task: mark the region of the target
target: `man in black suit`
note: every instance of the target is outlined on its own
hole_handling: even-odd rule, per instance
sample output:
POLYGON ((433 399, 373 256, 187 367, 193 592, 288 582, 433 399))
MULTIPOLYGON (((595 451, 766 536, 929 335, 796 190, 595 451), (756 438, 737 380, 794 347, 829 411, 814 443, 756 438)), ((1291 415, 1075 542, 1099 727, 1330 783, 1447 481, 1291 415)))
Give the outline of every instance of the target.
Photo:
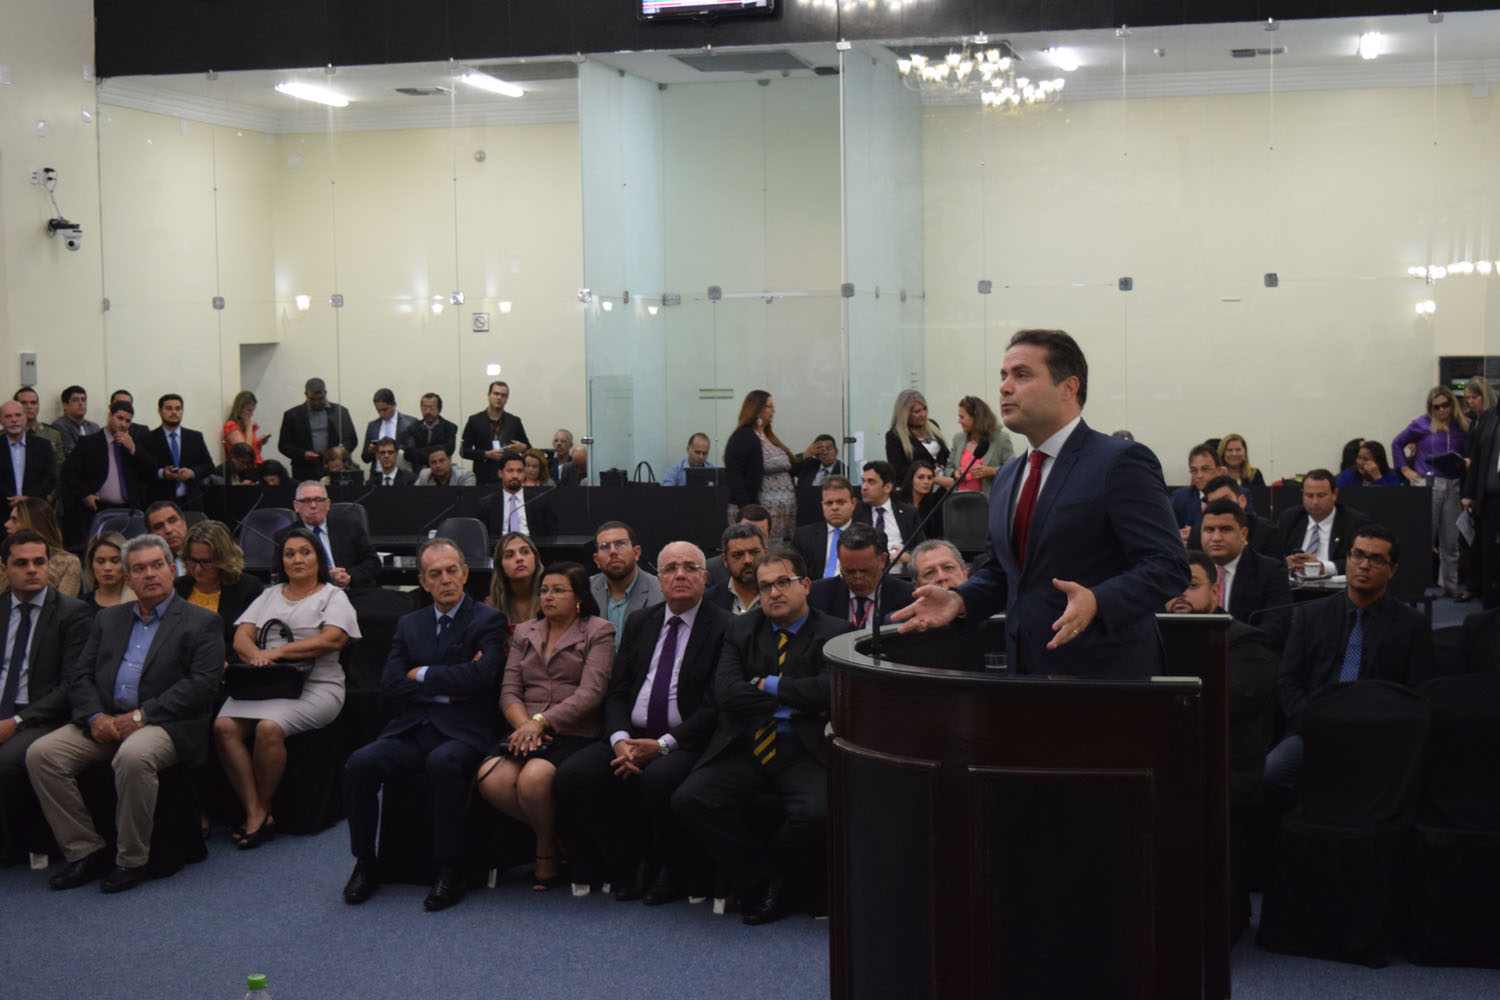
MULTIPOLYGON (((1251 513, 1247 508, 1248 497, 1235 478, 1227 474, 1211 479, 1204 490, 1205 503, 1220 499, 1231 499, 1246 513, 1248 534, 1248 547, 1252 550, 1281 562, 1285 559, 1280 528, 1270 520, 1251 513)), ((1202 550, 1202 544, 1199 530, 1196 524, 1190 531, 1187 547, 1193 550, 1202 550)))
POLYGON ((408 486, 413 484, 414 480, 412 473, 400 467, 398 463, 398 449, 395 440, 388 437, 382 437, 376 442, 374 451, 375 461, 367 481, 369 485, 382 486, 408 486))
POLYGON ((89 634, 90 616, 87 604, 63 595, 48 584, 49 549, 45 539, 35 532, 24 528, 0 540, 0 557, 9 592, 0 621, 0 869, 23 862, 30 850, 41 849, 38 806, 26 772, 25 756, 30 744, 68 720, 68 690, 62 677, 80 655, 89 634))
MULTIPOLYGON (((833 436, 825 433, 817 436, 804 455, 803 460, 794 466, 792 473, 797 485, 801 487, 811 487, 822 486, 830 477, 847 475, 844 464, 838 457, 837 442, 833 436)), ((816 575, 815 571, 809 565, 809 572, 816 575)))
POLYGON ((301 480, 319 478, 322 474, 321 460, 324 452, 331 447, 342 446, 354 453, 358 447, 358 438, 348 410, 339 404, 328 402, 326 383, 320 377, 307 379, 304 391, 305 403, 288 409, 284 412, 276 447, 290 461, 293 478, 301 480))
POLYGON ((495 482, 499 477, 501 461, 506 454, 523 454, 530 446, 521 418, 504 410, 510 393, 507 382, 497 380, 489 384, 486 409, 470 416, 463 430, 461 441, 461 457, 472 460, 477 485, 483 486, 495 482))
MULTIPOLYGON (((130 432, 137 442, 143 442, 151 429, 146 425, 132 420, 130 427, 130 432)), ((121 388, 111 393, 109 400, 110 405, 118 401, 123 401, 130 404, 133 410, 134 403, 133 394, 128 390, 121 388)))
POLYGON ((295 491, 294 508, 299 520, 277 535, 278 546, 284 531, 300 524, 312 532, 322 545, 330 562, 330 578, 335 585, 350 591, 369 590, 377 585, 380 568, 379 558, 362 527, 355 523, 342 522, 335 524, 329 521, 330 502, 325 488, 318 482, 302 482, 295 491))
POLYGON ((169 500, 160 500, 150 505, 144 513, 145 526, 147 531, 162 538, 176 555, 175 571, 178 576, 187 574, 187 568, 182 558, 188 527, 182 511, 175 503, 169 500))
POLYGON ((1485 610, 1500 608, 1500 408, 1492 406, 1486 410, 1474 424, 1469 434, 1470 462, 1462 488, 1462 506, 1471 512, 1475 522, 1474 548, 1478 550, 1482 603, 1485 610))
POLYGON ((448 455, 456 454, 458 431, 456 424, 441 417, 442 397, 436 393, 427 393, 422 396, 419 403, 421 419, 414 421, 396 441, 407 463, 417 472, 428 467, 428 455, 433 448, 442 447, 448 455))
POLYGON ((795 550, 777 545, 764 557, 756 571, 762 606, 735 619, 729 627, 715 677, 714 699, 718 709, 717 726, 698 766, 672 797, 672 808, 684 826, 698 838, 744 901, 743 923, 764 924, 785 916, 785 883, 821 863, 826 843, 827 781, 823 736, 830 705, 830 678, 822 650, 828 639, 849 629, 847 623, 808 607, 809 584, 803 559, 795 550), (744 806, 767 790, 780 797, 785 816, 768 843, 751 832, 744 818, 744 806))
POLYGON ((557 475, 556 480, 560 487, 587 485, 588 474, 588 446, 580 444, 572 448, 570 452, 570 461, 563 465, 557 475))
POLYGON ((1303 502, 1301 508, 1288 511, 1278 521, 1286 563, 1291 570, 1312 575, 1330 576, 1344 573, 1346 556, 1355 530, 1363 518, 1355 512, 1338 503, 1338 494, 1333 474, 1325 469, 1313 469, 1303 479, 1303 502))
POLYGON ((1216 475, 1219 470, 1219 461, 1214 449, 1205 444, 1198 444, 1191 449, 1188 457, 1190 480, 1189 484, 1174 491, 1170 497, 1171 506, 1182 536, 1186 540, 1198 524, 1206 497, 1207 485, 1216 475))
POLYGON ((524 454, 507 452, 499 463, 500 491, 490 492, 481 498, 478 505, 478 517, 486 523, 494 538, 513 529, 534 538, 555 536, 557 532, 557 519, 547 496, 549 488, 534 488, 529 497, 522 488, 525 471, 524 454))
POLYGON ((853 519, 856 509, 855 486, 842 475, 828 477, 822 485, 821 495, 822 523, 798 526, 794 535, 794 545, 803 557, 810 577, 814 579, 837 577, 838 573, 838 539, 853 519))
POLYGON ((682 898, 688 845, 670 809, 671 796, 693 768, 716 726, 716 713, 709 695, 730 615, 704 600, 707 577, 705 554, 691 542, 669 542, 657 559, 664 601, 635 612, 627 619, 604 705, 605 739, 567 758, 553 780, 565 828, 572 831, 569 851, 578 884, 613 875, 616 899, 658 905, 682 898))
POLYGON ((161 425, 147 433, 140 443, 156 466, 148 488, 148 501, 172 500, 180 504, 189 504, 202 494, 204 480, 214 471, 214 462, 201 432, 182 427, 183 401, 181 395, 170 393, 159 397, 158 409, 161 425))
POLYGON ((561 485, 561 470, 571 463, 571 455, 574 445, 574 439, 571 431, 565 428, 558 428, 555 432, 552 439, 552 450, 548 455, 549 475, 553 482, 561 485))
POLYGON ((726 528, 721 537, 721 563, 727 575, 725 579, 707 589, 704 597, 705 601, 734 615, 744 614, 758 606, 759 594, 756 578, 756 566, 765 553, 767 546, 765 534, 759 526, 742 521, 726 528))
POLYGON ((461 900, 464 890, 459 864, 463 851, 464 817, 475 768, 499 735, 498 698, 506 648, 506 622, 502 614, 464 594, 468 571, 459 547, 447 538, 424 540, 417 553, 421 585, 433 598, 434 604, 401 617, 382 674, 382 692, 397 714, 377 739, 351 754, 345 766, 344 794, 355 867, 343 891, 344 902, 355 905, 368 899, 378 884, 376 865, 379 790, 386 781, 424 772, 429 782, 434 853, 439 867, 438 879, 422 904, 427 911, 443 909, 461 900))
POLYGON ((1237 502, 1227 499, 1209 501, 1201 513, 1200 526, 1203 551, 1215 565, 1220 605, 1236 619, 1261 629, 1277 653, 1283 648, 1290 628, 1293 599, 1284 563, 1248 549, 1248 518, 1237 502))
POLYGON ((1387 587, 1398 567, 1401 547, 1392 531, 1368 519, 1355 528, 1347 552, 1348 580, 1346 593, 1297 607, 1277 680, 1277 695, 1289 732, 1266 757, 1265 785, 1293 795, 1302 756, 1301 713, 1312 695, 1329 684, 1355 680, 1378 679, 1414 686, 1426 677, 1434 656, 1432 633, 1425 616, 1387 594, 1387 587))
POLYGON ((133 406, 122 400, 110 404, 110 412, 103 429, 80 440, 63 464, 62 479, 70 526, 69 537, 79 537, 84 533, 93 514, 99 510, 113 508, 144 508, 146 504, 146 483, 155 470, 155 462, 131 433, 133 406))
POLYGON ((0 463, 0 482, 4 483, 4 494, 8 503, 13 504, 22 497, 34 497, 46 499, 56 487, 54 458, 51 445, 40 437, 27 433, 25 410, 20 402, 9 400, 0 405, 0 424, 4 427, 7 446, 5 460, 0 463))
MULTIPOLYGON (((894 498, 892 494, 897 484, 893 465, 883 460, 876 460, 865 463, 860 487, 861 499, 854 512, 853 521, 870 525, 886 535, 889 554, 893 559, 906 543, 919 541, 912 536, 920 519, 916 508, 894 498)), ((904 562, 910 558, 908 554, 901 557, 904 562)))
POLYGON ((147 534, 132 539, 123 547, 128 581, 138 600, 99 611, 82 652, 67 673, 72 721, 34 742, 27 752, 27 768, 45 816, 69 864, 48 882, 52 889, 73 889, 103 876, 102 892, 131 890, 146 879, 159 771, 179 762, 195 767, 207 757, 212 707, 226 656, 222 622, 216 614, 174 596, 172 554, 160 537, 147 534), (117 848, 112 865, 104 840, 96 831, 77 784, 77 775, 92 763, 112 760, 117 797, 117 848))
POLYGON ((912 601, 913 589, 911 584, 894 576, 881 577, 890 560, 883 534, 863 523, 854 523, 843 532, 838 543, 840 576, 814 581, 811 586, 809 605, 819 611, 847 621, 856 628, 868 628, 873 614, 887 615, 908 605, 912 601))
POLYGON ((398 412, 394 392, 387 387, 375 390, 372 401, 378 417, 368 423, 361 452, 362 461, 368 466, 376 462, 376 449, 379 441, 385 437, 399 442, 416 422, 416 417, 398 412))

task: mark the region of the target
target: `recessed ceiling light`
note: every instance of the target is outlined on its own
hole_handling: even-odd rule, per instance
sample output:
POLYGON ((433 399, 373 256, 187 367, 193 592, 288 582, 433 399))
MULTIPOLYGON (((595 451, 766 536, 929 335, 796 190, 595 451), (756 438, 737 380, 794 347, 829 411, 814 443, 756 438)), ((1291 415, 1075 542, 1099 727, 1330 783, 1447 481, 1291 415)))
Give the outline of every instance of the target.
POLYGON ((504 81, 484 73, 475 71, 468 71, 459 77, 461 81, 475 88, 510 97, 520 97, 524 95, 524 90, 518 85, 504 81))
POLYGON ((275 90, 286 95, 338 108, 346 107, 349 103, 348 98, 326 87, 293 81, 286 81, 276 85, 275 90))
POLYGON ((1383 33, 1371 31, 1360 35, 1358 46, 1358 55, 1365 60, 1373 60, 1385 52, 1383 33))

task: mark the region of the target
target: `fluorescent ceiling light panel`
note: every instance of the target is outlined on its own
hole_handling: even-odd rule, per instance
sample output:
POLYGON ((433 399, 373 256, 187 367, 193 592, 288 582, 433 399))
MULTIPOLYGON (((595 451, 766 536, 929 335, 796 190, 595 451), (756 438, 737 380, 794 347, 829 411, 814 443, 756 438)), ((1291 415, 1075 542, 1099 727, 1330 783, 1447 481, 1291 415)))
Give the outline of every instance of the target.
POLYGON ((473 71, 467 71, 459 79, 470 86, 493 93, 516 98, 523 96, 524 90, 518 85, 504 81, 484 73, 473 71))
POLYGON ((293 81, 286 81, 276 85, 275 90, 281 93, 298 99, 311 101, 337 108, 345 107, 350 103, 347 98, 331 89, 316 85, 293 81))

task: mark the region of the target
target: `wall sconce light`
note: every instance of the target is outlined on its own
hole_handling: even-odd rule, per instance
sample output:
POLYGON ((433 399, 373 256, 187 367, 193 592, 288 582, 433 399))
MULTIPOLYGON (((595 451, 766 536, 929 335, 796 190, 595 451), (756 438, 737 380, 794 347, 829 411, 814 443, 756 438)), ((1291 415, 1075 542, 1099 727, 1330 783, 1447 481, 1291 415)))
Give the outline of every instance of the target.
POLYGON ((495 377, 501 375, 501 365, 497 363, 488 363, 485 368, 485 374, 489 377, 495 377))
POLYGON ((310 308, 310 296, 305 294, 300 294, 295 296, 295 304, 298 311, 307 312, 310 308))
POLYGON ((498 303, 499 311, 503 314, 510 314, 513 304, 510 300, 503 300, 498 303))

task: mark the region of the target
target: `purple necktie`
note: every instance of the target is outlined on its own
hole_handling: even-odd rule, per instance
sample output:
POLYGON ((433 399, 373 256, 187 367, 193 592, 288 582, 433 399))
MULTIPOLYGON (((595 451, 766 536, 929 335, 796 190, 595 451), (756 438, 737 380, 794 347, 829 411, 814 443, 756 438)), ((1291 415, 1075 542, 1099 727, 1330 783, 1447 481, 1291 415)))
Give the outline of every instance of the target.
POLYGON ((678 630, 684 623, 680 617, 674 616, 667 622, 668 631, 656 664, 656 671, 647 706, 647 732, 653 738, 659 738, 666 733, 669 727, 668 713, 671 682, 678 641, 678 630))
POLYGON ((514 532, 520 531, 519 518, 519 499, 513 495, 510 499, 510 510, 508 524, 508 530, 514 532))
POLYGON ((117 441, 112 443, 115 450, 116 469, 119 482, 119 492, 127 505, 131 502, 131 498, 124 473, 124 455, 123 448, 117 441))
POLYGON ((884 532, 885 530, 884 519, 884 507, 880 507, 875 509, 876 519, 875 527, 877 531, 884 532))

